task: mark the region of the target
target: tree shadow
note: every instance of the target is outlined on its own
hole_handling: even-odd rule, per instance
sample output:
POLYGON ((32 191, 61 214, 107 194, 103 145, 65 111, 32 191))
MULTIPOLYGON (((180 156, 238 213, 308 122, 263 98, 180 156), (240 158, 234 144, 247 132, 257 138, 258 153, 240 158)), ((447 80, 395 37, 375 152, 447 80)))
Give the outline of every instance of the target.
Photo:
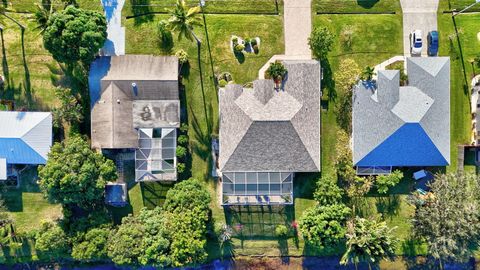
POLYGON ((469 83, 467 79, 466 70, 463 53, 462 46, 460 40, 460 38, 457 26, 456 21, 454 16, 452 16, 452 19, 455 31, 455 35, 457 42, 459 50, 460 57, 462 65, 462 68, 464 80, 464 92, 466 96, 468 93, 468 87, 469 83), (465 86, 467 86, 466 92, 465 90, 465 86))
POLYGON ((379 2, 379 0, 357 0, 357 4, 364 8, 369 9, 373 7, 373 6, 379 2))
POLYGON ((204 132, 201 127, 198 118, 197 118, 193 109, 190 105, 189 107, 192 117, 191 122, 194 133, 194 137, 196 142, 193 145, 193 151, 200 157, 204 160, 208 160, 210 157, 210 139, 209 132, 204 132))
POLYGON ((3 74, 5 77, 5 81, 8 82, 10 77, 9 76, 9 72, 8 61, 7 61, 5 45, 4 41, 3 28, 0 27, 0 34, 2 50, 2 62, 3 74))
POLYGON ((278 240, 278 246, 282 263, 288 265, 290 262, 289 251, 287 237, 279 237, 278 240))
POLYGON ((134 21, 134 25, 136 26, 140 24, 153 21, 154 15, 151 13, 153 12, 151 8, 150 0, 129 0, 130 2, 131 11, 133 15, 134 21))
POLYGON ((376 205, 377 211, 383 215, 384 217, 388 217, 391 218, 394 216, 398 215, 400 209, 401 203, 400 196, 398 195, 391 195, 387 197, 377 197, 376 200, 376 205))
POLYGON ((33 102, 32 92, 30 74, 26 58, 25 48, 24 37, 25 32, 25 28, 21 27, 21 41, 22 53, 23 63, 25 75, 25 79, 24 83, 25 87, 25 94, 27 101, 28 106, 30 107, 33 102))
MULTIPOLYGON (((321 59, 322 75, 323 76, 322 83, 322 89, 325 89, 326 89, 329 102, 330 101, 335 101, 337 97, 337 94, 335 88, 335 83, 332 69, 328 59, 323 59, 322 61, 321 59)), ((323 94, 323 90, 322 91, 323 94)))
POLYGON ((244 53, 240 52, 234 52, 235 57, 240 64, 244 63, 245 61, 245 57, 244 53))

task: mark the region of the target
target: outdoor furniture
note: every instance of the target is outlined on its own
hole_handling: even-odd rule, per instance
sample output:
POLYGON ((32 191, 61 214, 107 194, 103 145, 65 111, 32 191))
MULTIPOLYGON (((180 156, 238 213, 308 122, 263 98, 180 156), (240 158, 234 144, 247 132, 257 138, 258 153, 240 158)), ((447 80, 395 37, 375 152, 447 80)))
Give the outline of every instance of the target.
POLYGON ((416 172, 413 174, 415 180, 418 180, 427 176, 427 172, 425 170, 421 170, 416 172))

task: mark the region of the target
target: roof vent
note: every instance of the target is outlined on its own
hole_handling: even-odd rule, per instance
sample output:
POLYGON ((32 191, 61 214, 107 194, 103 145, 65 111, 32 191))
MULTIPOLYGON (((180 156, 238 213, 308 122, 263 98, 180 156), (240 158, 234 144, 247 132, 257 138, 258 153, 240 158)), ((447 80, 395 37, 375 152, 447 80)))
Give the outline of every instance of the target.
POLYGON ((132 94, 135 96, 139 95, 138 94, 138 88, 136 83, 134 82, 130 85, 132 85, 132 94))
POLYGON ((116 100, 117 104, 120 104, 120 99, 118 99, 116 100))

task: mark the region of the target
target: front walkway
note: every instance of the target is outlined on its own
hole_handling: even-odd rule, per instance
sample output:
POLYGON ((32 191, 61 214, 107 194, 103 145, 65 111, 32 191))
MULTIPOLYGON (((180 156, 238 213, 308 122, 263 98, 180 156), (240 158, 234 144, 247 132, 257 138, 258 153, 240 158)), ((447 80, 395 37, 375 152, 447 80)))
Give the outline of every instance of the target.
POLYGON ((101 0, 102 4, 104 8, 105 14, 107 21, 107 31, 108 37, 103 48, 101 50, 101 54, 106 56, 119 55, 125 55, 125 27, 121 27, 121 12, 125 3, 125 0, 101 0))
POLYGON ((427 44, 426 39, 428 32, 433 30, 437 30, 437 12, 439 0, 400 0, 403 14, 403 29, 404 51, 404 56, 410 56, 410 33, 417 29, 421 30, 423 35, 423 42, 422 55, 427 55, 427 44))

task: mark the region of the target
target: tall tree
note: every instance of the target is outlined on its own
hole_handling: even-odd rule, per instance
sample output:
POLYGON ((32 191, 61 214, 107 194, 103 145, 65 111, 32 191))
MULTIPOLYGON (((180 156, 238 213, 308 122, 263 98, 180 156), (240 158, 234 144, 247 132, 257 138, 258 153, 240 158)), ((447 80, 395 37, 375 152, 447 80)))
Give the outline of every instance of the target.
POLYGON ((345 130, 349 134, 351 133, 352 115, 352 99, 353 87, 358 81, 361 74, 361 70, 356 62, 352 59, 347 59, 341 60, 339 67, 338 72, 335 73, 335 88, 337 91, 337 96, 339 96, 339 100, 336 105, 336 109, 337 121, 341 128, 345 130))
POLYGON ((192 42, 195 38, 198 42, 198 40, 193 31, 194 26, 201 26, 201 19, 197 16, 200 11, 200 7, 196 6, 191 8, 189 8, 184 0, 177 0, 175 7, 170 13, 171 16, 168 20, 167 24, 168 28, 172 31, 178 32, 178 37, 179 41, 183 36, 192 42))
POLYGON ((130 265, 139 263, 139 259, 142 255, 144 251, 143 243, 143 239, 145 232, 143 225, 133 216, 129 216, 122 219, 122 224, 118 228, 112 235, 108 247, 108 255, 112 260, 115 264, 122 265, 130 265))
POLYGON ((334 35, 325 27, 316 27, 312 32, 309 38, 308 42, 314 56, 316 58, 320 60, 326 60, 327 55, 331 50, 333 43, 334 39, 334 35))
POLYGON ((363 218, 357 217, 355 219, 351 220, 347 226, 348 227, 346 235, 347 241, 347 248, 341 259, 340 264, 345 265, 352 262, 357 269, 358 263, 367 263, 370 269, 372 265, 377 265, 383 259, 392 259, 395 255, 395 248, 398 242, 398 241, 392 234, 393 229, 390 229, 384 221, 380 222, 363 218))
POLYGON ((39 167, 40 188, 51 202, 58 202, 65 205, 71 204, 75 204, 85 208, 91 208, 103 201, 104 191, 106 182, 116 180, 117 176, 116 169, 113 161, 107 159, 100 153, 95 152, 91 150, 89 145, 85 139, 78 135, 74 135, 63 142, 54 144, 48 156, 47 165, 39 167))
POLYGON ((69 6, 63 10, 52 15, 47 22, 47 26, 43 34, 44 46, 52 55, 55 60, 68 64, 73 64, 80 61, 84 64, 89 64, 93 59, 103 45, 107 37, 107 24, 104 15, 98 12, 80 9, 73 6, 69 6))
POLYGON ((72 253, 72 257, 77 260, 84 261, 94 261, 103 260, 107 258, 107 249, 110 232, 111 229, 107 227, 103 228, 94 228, 90 230, 80 237, 77 237, 77 241, 73 243, 72 253))
POLYGON ((464 261, 470 258, 472 251, 470 247, 477 244, 480 239, 480 209, 479 204, 480 198, 478 194, 480 194, 479 180, 477 176, 473 174, 444 174, 435 176, 435 180, 431 185, 431 191, 434 195, 423 204, 417 207, 414 217, 412 221, 414 235, 419 238, 425 239, 428 246, 428 253, 439 261, 442 266, 444 261, 464 261))
POLYGON ((54 127, 55 126, 59 128, 64 120, 70 124, 76 124, 80 123, 83 119, 82 108, 79 101, 73 93, 73 91, 69 88, 65 88, 57 87, 55 90, 55 94, 56 98, 60 100, 60 106, 52 109, 54 127))

